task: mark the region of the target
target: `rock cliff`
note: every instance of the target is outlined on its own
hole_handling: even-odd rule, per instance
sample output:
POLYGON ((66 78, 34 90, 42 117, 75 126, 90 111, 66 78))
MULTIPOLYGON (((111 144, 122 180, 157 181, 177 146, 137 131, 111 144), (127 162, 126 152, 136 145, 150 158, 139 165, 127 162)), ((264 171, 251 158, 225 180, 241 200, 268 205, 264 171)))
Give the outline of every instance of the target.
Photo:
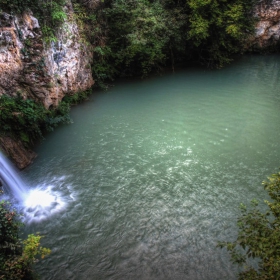
POLYGON ((265 48, 274 45, 278 42, 280 34, 280 0, 262 0, 256 5, 255 12, 254 10, 257 20, 256 27, 255 36, 252 40, 252 45, 257 48, 265 48))
MULTIPOLYGON (((92 54, 89 45, 85 44, 74 17, 71 3, 69 2, 64 8, 67 15, 67 18, 57 31, 56 35, 57 41, 48 44, 43 41, 40 24, 30 11, 25 12, 22 16, 14 16, 1 11, 0 16, 0 95, 5 94, 12 96, 19 94, 25 98, 30 98, 39 101, 47 108, 58 105, 59 101, 67 94, 72 94, 89 89, 94 83, 91 72, 92 54)), ((15 141, 8 137, 0 137, 0 145, 5 152, 12 158, 21 169, 29 164, 34 157, 34 153, 30 153, 19 141, 15 141)))
POLYGON ((72 94, 76 92, 85 90, 91 87, 94 83, 91 71, 92 53, 87 45, 84 44, 79 33, 78 27, 74 20, 71 4, 65 7, 69 19, 64 22, 57 32, 57 41, 50 44, 43 43, 42 34, 38 20, 33 16, 31 12, 27 12, 19 17, 13 16, 2 12, 0 15, 0 71, 1 75, 0 82, 0 95, 4 93, 13 96, 19 93, 25 97, 28 97, 42 102, 46 108, 57 105, 60 100, 67 94, 72 94))

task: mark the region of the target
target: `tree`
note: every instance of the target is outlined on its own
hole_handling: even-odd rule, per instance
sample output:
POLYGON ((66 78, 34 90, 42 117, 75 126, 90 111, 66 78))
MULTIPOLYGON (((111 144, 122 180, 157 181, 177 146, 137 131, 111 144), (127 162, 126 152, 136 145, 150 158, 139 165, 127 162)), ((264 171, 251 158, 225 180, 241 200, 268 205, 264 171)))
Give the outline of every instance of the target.
POLYGON ((74 0, 81 4, 75 6, 86 7, 85 12, 81 13, 85 26, 90 26, 91 33, 89 42, 93 45, 94 53, 93 73, 97 83, 118 77, 138 75, 145 76, 153 71, 158 71, 167 66, 173 68, 176 63, 198 62, 211 67, 220 67, 231 61, 233 55, 244 51, 248 37, 254 32, 254 23, 253 8, 256 0, 107 0, 96 6, 94 1, 74 0), (96 15, 93 20, 92 14, 96 15))
POLYGON ((188 28, 187 37, 188 43, 192 46, 193 54, 201 62, 210 66, 222 67, 226 63, 230 61, 232 54, 236 53, 240 53, 244 50, 245 43, 248 38, 254 31, 254 25, 253 8, 256 0, 187 0, 188 12, 188 28))
POLYGON ((175 47, 170 42, 170 37, 177 35, 180 25, 175 13, 172 17, 170 13, 163 5, 160 1, 153 1, 141 0, 137 1, 133 0, 126 1, 122 0, 114 0, 103 10, 106 17, 106 21, 108 25, 108 34, 107 49, 104 48, 105 54, 109 57, 107 61, 111 61, 116 73, 120 76, 129 76, 135 74, 144 76, 153 70, 157 70, 164 66, 169 57, 170 47, 175 47))
POLYGON ((249 280, 252 279, 280 279, 280 197, 280 171, 279 173, 273 174, 269 177, 267 182, 263 182, 265 190, 267 191, 272 201, 265 200, 265 204, 269 207, 267 211, 263 212, 258 209, 258 202, 253 199, 250 210, 243 204, 240 206, 242 214, 238 221, 239 230, 237 239, 233 242, 220 242, 218 246, 227 248, 230 253, 232 262, 245 266, 245 270, 239 273, 239 279, 249 280), (252 267, 249 263, 250 259, 254 259, 255 257, 258 262, 258 268, 252 267))

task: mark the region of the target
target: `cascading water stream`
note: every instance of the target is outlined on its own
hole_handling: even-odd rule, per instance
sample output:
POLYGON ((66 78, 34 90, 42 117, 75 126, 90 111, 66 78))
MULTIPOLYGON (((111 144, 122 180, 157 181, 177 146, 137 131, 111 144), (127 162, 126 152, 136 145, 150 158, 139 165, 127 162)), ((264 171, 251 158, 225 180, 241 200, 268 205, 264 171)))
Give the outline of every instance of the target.
MULTIPOLYGON (((25 222, 40 221, 47 218, 53 214, 58 212, 65 208, 66 204, 64 200, 61 197, 60 193, 54 190, 54 186, 48 185, 43 184, 34 188, 29 189, 20 177, 17 172, 13 167, 11 163, 0 152, 0 179, 4 186, 4 188, 8 194, 14 198, 17 202, 18 207, 24 215, 25 222)), ((56 183, 58 183, 60 179, 56 179, 56 183)))
POLYGON ((21 179, 17 173, 12 166, 4 156, 0 153, 0 177, 5 187, 9 188, 13 195, 15 199, 16 199, 20 202, 21 202, 25 199, 27 191, 26 187, 21 179))

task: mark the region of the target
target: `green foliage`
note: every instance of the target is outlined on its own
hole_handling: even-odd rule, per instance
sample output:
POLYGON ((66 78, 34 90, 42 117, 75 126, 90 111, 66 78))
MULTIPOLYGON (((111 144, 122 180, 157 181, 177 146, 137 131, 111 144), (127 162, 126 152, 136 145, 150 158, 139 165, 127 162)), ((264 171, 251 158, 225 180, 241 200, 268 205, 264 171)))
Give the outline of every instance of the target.
POLYGON ((163 49, 167 43, 168 39, 165 35, 167 31, 167 27, 164 21, 166 14, 159 2, 150 3, 147 1, 144 0, 140 1, 114 1, 111 8, 107 8, 106 12, 111 27, 109 32, 113 38, 113 34, 117 34, 118 36, 111 45, 112 52, 111 54, 114 59, 116 68, 123 69, 127 69, 125 74, 138 71, 144 75, 151 71, 151 69, 158 67, 166 58, 163 49))
POLYGON ((89 42, 94 43, 95 39, 95 36, 98 32, 99 28, 97 18, 95 12, 89 13, 84 6, 79 3, 75 2, 73 2, 73 6, 74 12, 73 17, 79 28, 82 39, 87 45, 88 43, 89 42))
POLYGON ((26 239, 21 242, 22 250, 21 254, 8 259, 5 263, 4 268, 9 275, 9 280, 26 278, 26 274, 34 276, 31 269, 33 264, 37 262, 38 258, 44 258, 51 253, 51 250, 40 246, 40 241, 43 236, 31 234, 26 239))
POLYGON ((138 75, 145 76, 152 71, 159 71, 169 63, 173 65, 176 59, 174 54, 179 52, 183 57, 184 43, 185 39, 182 35, 186 19, 183 13, 183 8, 178 4, 174 4, 173 1, 163 1, 131 0, 127 1, 121 0, 106 1, 99 11, 95 12, 98 24, 98 29, 93 36, 91 41, 94 46, 94 58, 93 71, 95 80, 100 84, 109 79, 113 79, 114 77, 138 75))
POLYGON ((73 95, 66 95, 63 99, 62 105, 66 106, 78 104, 85 100, 92 92, 92 90, 91 89, 81 92, 79 92, 73 95))
MULTIPOLYGON (((84 43, 92 45, 94 50, 94 61, 92 69, 95 80, 101 86, 105 86, 105 82, 116 77, 138 75, 145 76, 152 71, 158 71, 167 66, 174 66, 177 62, 198 61, 211 67, 221 67, 230 61, 233 54, 243 52, 246 39, 253 33, 254 29, 253 7, 257 0, 110 0, 98 2, 94 1, 73 0, 74 13, 73 18, 77 22, 82 35, 81 39, 84 43)), ((65 0, 16 0, 12 1, 0 0, 0 4, 9 9, 18 12, 30 7, 39 19, 44 37, 47 43, 56 41, 55 30, 65 20, 66 16, 64 9, 65 0)))
POLYGON ((44 1, 40 0, 37 0, 38 4, 38 10, 37 8, 39 18, 41 23, 41 27, 44 39, 47 43, 56 42, 57 40, 55 36, 55 31, 64 21, 67 17, 67 16, 63 8, 65 4, 65 0, 48 0, 44 1))
POLYGON ((34 279, 34 274, 32 270, 32 265, 36 262, 39 257, 43 258, 52 252, 48 249, 40 246, 41 235, 30 234, 26 240, 22 241, 19 238, 19 230, 23 224, 19 220, 19 216, 16 210, 12 208, 11 204, 6 201, 0 201, 0 244, 1 248, 0 253, 0 279, 7 280, 34 279))
POLYGON ((50 44, 52 42, 57 42, 57 39, 54 33, 54 29, 50 27, 47 25, 43 25, 41 28, 43 36, 44 36, 44 41, 48 44, 50 44))
POLYGON ((192 47, 192 52, 194 56, 202 62, 210 66, 222 67, 224 64, 229 62, 232 54, 242 52, 245 41, 254 31, 254 20, 252 12, 255 1, 253 0, 187 0, 188 26, 187 38, 188 42, 192 47))
POLYGON ((46 8, 50 7, 51 9, 51 18, 53 23, 56 23, 63 22, 66 18, 67 17, 65 12, 63 10, 63 6, 61 5, 65 4, 62 2, 60 3, 53 1, 47 4, 46 8))
POLYGON ((272 201, 264 201, 268 207, 267 212, 263 212, 258 209, 258 202, 255 200, 252 201, 250 210, 245 205, 241 204, 241 212, 242 214, 238 221, 239 232, 236 241, 232 242, 220 242, 219 247, 225 247, 229 251, 233 262, 244 266, 245 270, 239 274, 239 279, 245 280, 256 279, 280 279, 280 207, 280 172, 268 178, 268 182, 264 182, 264 187, 267 191, 272 201), (258 269, 252 267, 249 263, 250 258, 257 258, 258 262, 258 269))
POLYGON ((6 0, 0 0, 0 6, 2 10, 11 14, 20 14, 27 10, 31 10, 39 20, 43 35, 44 38, 47 43, 53 42, 57 40, 54 34, 56 29, 63 23, 67 16, 63 8, 65 4, 65 0, 6 0))
POLYGON ((0 204, 0 238, 1 250, 0 263, 3 263, 3 259, 5 255, 13 253, 17 251, 18 251, 19 245, 17 244, 18 238, 18 231, 21 225, 21 224, 16 217, 16 212, 14 208, 13 210, 10 203, 5 201, 1 201, 0 204))
MULTIPOLYGON (((79 28, 81 36, 81 43, 92 47, 94 54, 94 62, 92 70, 94 78, 96 82, 95 84, 102 88, 106 88, 105 80, 109 80, 113 76, 112 71, 113 67, 107 58, 109 57, 110 49, 106 44, 106 33, 104 24, 104 20, 103 5, 94 5, 95 9, 90 9, 79 2, 85 3, 84 1, 74 0, 73 3, 74 13, 73 17, 79 28)), ((90 1, 85 2, 91 6, 90 1)))
POLYGON ((42 137, 44 132, 48 131, 52 131, 55 127, 61 123, 66 123, 70 122, 69 111, 71 106, 63 101, 56 109, 48 110, 43 107, 43 105, 39 104, 32 100, 28 99, 25 100, 19 95, 15 98, 10 97, 3 94, 0 98, 0 134, 7 134, 14 137, 22 140, 27 146, 31 144, 36 140, 42 137))
POLYGON ((167 66, 174 68, 174 64, 190 61, 198 61, 211 67, 221 67, 230 61, 233 54, 243 52, 245 40, 254 30, 254 21, 252 11, 255 0, 152 0, 108 0, 96 7, 91 1, 76 0, 74 7, 77 18, 83 22, 82 29, 86 30, 88 40, 94 48, 94 61, 92 69, 97 84, 104 85, 104 81, 112 79, 116 77, 138 75, 145 76, 152 71, 158 71, 167 66))
POLYGON ((52 130, 60 124, 65 123, 70 123, 71 121, 69 113, 71 105, 79 103, 85 99, 91 94, 92 90, 86 90, 88 91, 79 92, 71 96, 68 95, 63 98, 58 107, 47 110, 44 106, 30 99, 24 99, 19 95, 13 98, 3 94, 0 98, 0 134, 8 135, 21 140, 26 146, 30 146, 37 140, 43 137, 44 133, 52 130))
POLYGON ((13 14, 21 13, 28 8, 31 9, 37 8, 37 2, 39 1, 29 0, 12 0, 14 1, 8 0, 0 0, 0 8, 9 13, 15 13, 13 14))

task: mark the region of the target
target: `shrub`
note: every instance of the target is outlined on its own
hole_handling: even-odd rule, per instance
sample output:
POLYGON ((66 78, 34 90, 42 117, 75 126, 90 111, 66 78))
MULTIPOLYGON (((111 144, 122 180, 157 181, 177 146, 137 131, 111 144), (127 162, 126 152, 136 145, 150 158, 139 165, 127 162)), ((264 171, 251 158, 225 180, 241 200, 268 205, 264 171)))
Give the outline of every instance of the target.
POLYGON ((23 241, 19 238, 19 231, 23 224, 19 221, 19 215, 9 202, 5 201, 0 201, 0 248, 1 246, 0 255, 0 279, 5 280, 36 279, 31 265, 36 262, 38 257, 44 258, 46 255, 50 254, 50 250, 40 246, 40 242, 41 236, 32 234, 27 236, 29 237, 23 241))
POLYGON ((19 94, 15 99, 6 95, 2 95, 0 98, 0 134, 7 134, 15 138, 20 139, 28 146, 32 144, 36 140, 43 137, 43 133, 47 131, 52 131, 55 127, 61 123, 66 123, 70 122, 70 118, 69 113, 70 107, 69 103, 61 102, 57 109, 46 110, 43 105, 29 99, 24 100, 19 94))
POLYGON ((244 270, 239 275, 239 279, 245 280, 256 279, 280 279, 280 206, 280 172, 268 177, 268 181, 263 183, 271 199, 271 201, 264 200, 269 209, 264 213, 258 209, 258 202, 253 199, 250 210, 243 204, 240 205, 242 215, 238 220, 238 224, 239 230, 237 239, 233 242, 220 242, 218 246, 227 248, 231 256, 231 260, 235 263, 243 266, 244 270), (258 268, 252 267, 249 262, 251 258, 258 260, 258 268))

